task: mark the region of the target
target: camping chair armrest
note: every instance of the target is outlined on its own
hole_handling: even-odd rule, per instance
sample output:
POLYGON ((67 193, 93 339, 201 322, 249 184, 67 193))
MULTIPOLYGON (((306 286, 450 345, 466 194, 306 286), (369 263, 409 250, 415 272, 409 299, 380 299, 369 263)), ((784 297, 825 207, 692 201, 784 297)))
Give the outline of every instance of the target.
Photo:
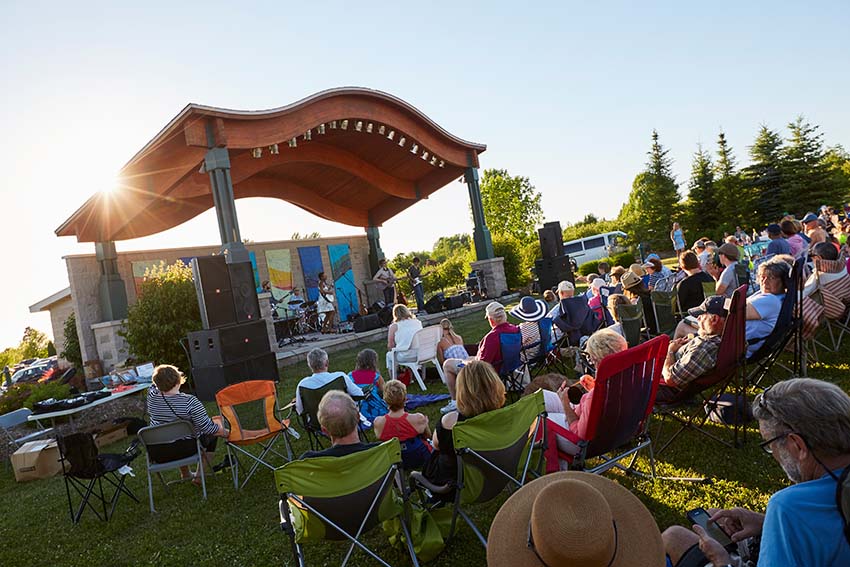
POLYGON ((410 474, 410 480, 412 484, 415 483, 420 485, 435 494, 447 494, 454 488, 451 482, 444 485, 438 485, 433 483, 426 479, 422 473, 418 471, 412 471, 410 474))
POLYGON ((294 398, 291 402, 284 406, 278 409, 279 412, 283 412, 287 410, 289 410, 290 414, 294 409, 296 404, 296 402, 294 398))

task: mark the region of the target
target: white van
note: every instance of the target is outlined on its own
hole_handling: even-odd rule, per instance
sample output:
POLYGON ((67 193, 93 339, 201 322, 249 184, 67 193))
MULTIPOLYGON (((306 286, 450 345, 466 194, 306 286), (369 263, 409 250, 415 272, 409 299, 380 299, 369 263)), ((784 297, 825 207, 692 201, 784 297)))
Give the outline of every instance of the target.
POLYGON ((576 261, 577 265, 607 257, 625 250, 623 243, 627 237, 627 234, 621 231, 616 231, 596 235, 576 240, 569 241, 564 243, 563 253, 569 256, 576 261))

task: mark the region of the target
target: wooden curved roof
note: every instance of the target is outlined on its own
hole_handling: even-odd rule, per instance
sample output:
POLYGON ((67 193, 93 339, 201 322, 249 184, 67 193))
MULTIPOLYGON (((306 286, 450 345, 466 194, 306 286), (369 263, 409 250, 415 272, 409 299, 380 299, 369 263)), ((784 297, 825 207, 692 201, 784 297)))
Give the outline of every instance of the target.
POLYGON ((229 148, 234 198, 271 197, 286 200, 322 218, 354 226, 377 226, 462 175, 466 166, 478 167, 478 154, 486 150, 485 145, 465 141, 447 132, 417 109, 394 96, 379 91, 360 88, 340 88, 321 92, 287 106, 264 111, 239 111, 189 104, 125 165, 120 174, 120 186, 112 191, 95 194, 55 231, 58 236, 75 236, 79 242, 126 240, 154 234, 175 227, 214 206, 208 174, 203 172, 203 161, 209 145, 229 148))

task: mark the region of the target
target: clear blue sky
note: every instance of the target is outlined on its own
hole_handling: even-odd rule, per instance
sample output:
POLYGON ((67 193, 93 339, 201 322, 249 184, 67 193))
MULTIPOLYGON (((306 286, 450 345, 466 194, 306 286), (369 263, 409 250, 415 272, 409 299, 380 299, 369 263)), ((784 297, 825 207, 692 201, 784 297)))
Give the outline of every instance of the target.
MULTIPOLYGON (((120 167, 189 101, 244 110, 281 106, 328 87, 355 85, 383 89, 412 103, 454 134, 489 145, 481 164, 528 176, 542 193, 546 220, 577 221, 589 212, 610 217, 617 213, 645 159, 653 127, 671 153, 679 182, 685 184, 697 142, 712 148, 718 132, 723 127, 741 162, 761 122, 779 129, 799 114, 822 126, 828 143, 850 147, 850 2, 553 2, 549 3, 459 2, 171 2, 0 2, 0 184, 5 242, 0 347, 15 345, 27 323, 49 332, 47 315, 30 316, 26 307, 68 285, 62 255, 92 252, 93 246, 55 237, 52 231, 91 195, 111 183, 120 167)), ((387 253, 430 248, 438 236, 471 231, 464 185, 454 183, 385 225, 382 241, 387 253)), ((294 230, 346 235, 359 230, 321 221, 281 201, 246 200, 238 205, 243 236, 257 240, 287 239, 294 230)), ((117 245, 121 250, 217 242, 214 217, 210 212, 165 234, 117 245)))

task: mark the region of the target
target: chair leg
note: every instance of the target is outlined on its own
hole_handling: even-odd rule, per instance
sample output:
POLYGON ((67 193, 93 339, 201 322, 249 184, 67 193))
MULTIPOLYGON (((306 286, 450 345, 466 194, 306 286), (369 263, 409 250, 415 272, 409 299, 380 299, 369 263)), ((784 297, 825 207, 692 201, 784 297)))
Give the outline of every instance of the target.
POLYGON ((401 526, 407 547, 412 563, 414 567, 418 567, 419 565, 418 559, 416 555, 412 540, 404 515, 400 519, 401 526))
POLYGON ((203 501, 207 499, 206 483, 205 478, 206 477, 204 469, 204 457, 202 453, 199 458, 198 471, 199 476, 200 474, 202 489, 202 495, 203 501))
POLYGON ((440 364, 438 359, 435 358, 430 360, 435 366, 437 370, 438 374, 440 378, 443 383, 446 383, 446 378, 441 364, 440 364))
MULTIPOLYGON (((152 486, 152 476, 148 467, 147 474, 148 486, 149 498, 150 510, 152 514, 157 512, 156 511, 154 506, 154 502, 152 486)), ((161 474, 160 477, 161 480, 161 474)))
POLYGON ((478 538, 481 543, 486 550, 487 544, 487 539, 481 532, 472 520, 466 513, 465 511, 459 508, 458 513, 465 521, 473 531, 478 538))
POLYGON ((421 390, 426 391, 427 389, 421 376, 419 370, 418 365, 415 364, 408 366, 412 371, 417 382, 420 386, 421 390))

